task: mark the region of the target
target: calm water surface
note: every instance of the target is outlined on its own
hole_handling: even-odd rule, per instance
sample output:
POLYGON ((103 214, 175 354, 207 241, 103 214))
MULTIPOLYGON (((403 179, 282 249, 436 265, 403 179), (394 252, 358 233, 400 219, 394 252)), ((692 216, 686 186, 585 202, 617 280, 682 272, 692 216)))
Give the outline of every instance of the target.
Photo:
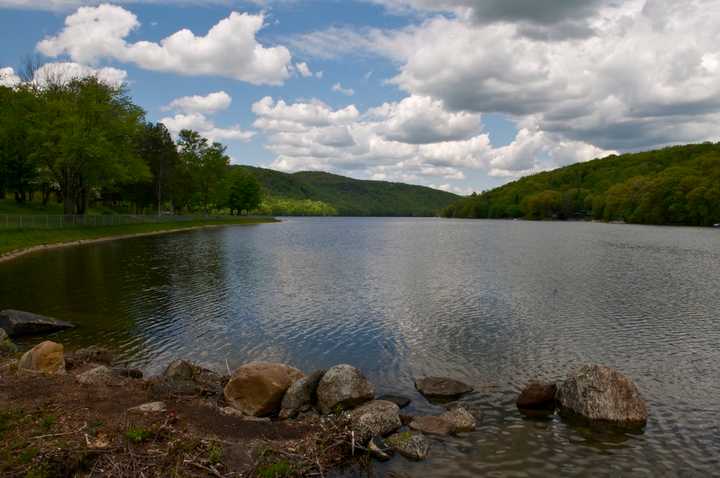
POLYGON ((119 241, 46 252, 0 265, 0 307, 26 309, 72 321, 81 326, 56 338, 71 347, 100 342, 115 347, 129 362, 157 373, 174 357, 186 357, 220 370, 254 360, 282 361, 308 371, 344 362, 361 367, 382 393, 393 392, 412 396, 414 412, 438 412, 413 390, 413 377, 429 374, 454 376, 474 384, 479 391, 463 400, 483 417, 477 432, 434 442, 430 460, 417 465, 399 458, 377 467, 380 475, 390 470, 431 477, 508 476, 701 476, 719 473, 720 457, 720 230, 630 226, 584 223, 548 223, 422 219, 288 219, 281 224, 225 228, 119 241), (617 367, 635 379, 650 407, 650 422, 642 435, 592 431, 556 419, 531 421, 518 415, 513 403, 521 386, 532 377, 555 381, 586 361, 617 367))

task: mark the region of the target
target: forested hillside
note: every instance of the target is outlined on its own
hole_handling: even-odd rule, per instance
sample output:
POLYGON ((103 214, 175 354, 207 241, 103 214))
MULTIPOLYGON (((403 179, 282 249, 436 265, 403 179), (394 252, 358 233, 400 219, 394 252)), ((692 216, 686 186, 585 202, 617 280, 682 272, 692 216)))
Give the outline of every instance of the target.
POLYGON ((459 200, 444 210, 443 215, 447 217, 466 218, 592 219, 648 224, 680 224, 706 226, 720 223, 720 144, 705 143, 692 145, 670 147, 654 151, 612 156, 529 176, 495 189, 459 200))
POLYGON ((339 215, 364 216, 434 216, 460 197, 451 193, 420 186, 380 181, 359 180, 323 172, 301 172, 290 174, 268 169, 246 166, 241 166, 253 173, 263 186, 265 198, 262 206, 271 209, 267 212, 277 215, 292 214, 339 215))

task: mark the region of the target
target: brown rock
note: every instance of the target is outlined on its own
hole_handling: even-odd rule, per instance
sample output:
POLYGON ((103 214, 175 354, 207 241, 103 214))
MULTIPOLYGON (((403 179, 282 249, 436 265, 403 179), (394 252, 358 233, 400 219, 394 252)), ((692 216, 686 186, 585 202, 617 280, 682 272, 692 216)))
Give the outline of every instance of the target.
POLYGON ((62 344, 57 343, 50 341, 44 341, 23 354, 18 364, 18 369, 21 370, 38 372, 50 374, 65 374, 64 348, 62 344))
POLYGON ((474 431, 476 428, 476 418, 469 411, 462 407, 456 407, 444 413, 439 417, 450 423, 452 429, 452 433, 457 433, 474 431))
POLYGON ((86 362, 111 365, 113 361, 113 354, 109 349, 93 345, 88 347, 79 349, 72 353, 72 358, 78 362, 86 362))
POLYGON ((556 384, 552 383, 531 382, 523 389, 516 402, 517 407, 522 410, 554 410, 556 405, 555 397, 557 389, 556 384))
POLYGON ((304 376, 302 372, 292 367, 277 363, 256 362, 243 365, 235 371, 224 389, 224 396, 228 403, 245 414, 251 416, 266 416, 279 411, 284 394, 292 383, 304 376))
POLYGON ((454 431, 451 423, 439 416, 418 416, 410 423, 409 427, 414 430, 422 432, 422 433, 438 435, 449 435, 454 431))
POLYGON ((424 377, 416 380, 415 384, 418 391, 428 398, 437 399, 451 400, 459 397, 474 390, 472 386, 451 378, 439 377, 424 377))
POLYGON ((648 413, 646 405, 633 381, 616 370, 601 365, 586 365, 570 375, 559 387, 556 397, 562 413, 579 416, 594 422, 607 422, 619 425, 636 426, 644 426, 647 420, 648 413))

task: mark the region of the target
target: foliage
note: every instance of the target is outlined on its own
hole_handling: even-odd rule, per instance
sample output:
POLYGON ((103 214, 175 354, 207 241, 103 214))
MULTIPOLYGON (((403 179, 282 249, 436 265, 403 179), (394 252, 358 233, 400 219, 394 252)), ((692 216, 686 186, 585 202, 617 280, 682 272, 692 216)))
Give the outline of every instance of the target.
POLYGON ((240 214, 244 211, 247 212, 255 210, 260 206, 262 197, 261 192, 261 187, 256 177, 244 169, 240 168, 234 168, 229 176, 229 192, 227 202, 232 214, 240 214))
POLYGON ((149 430, 139 427, 130 427, 125 433, 125 437, 131 442, 136 444, 141 443, 149 439, 153 436, 153 433, 149 430))
POLYGON ((459 198, 454 194, 421 186, 379 181, 358 180, 323 172, 301 172, 290 174, 272 170, 247 166, 241 166, 255 175, 263 187, 266 198, 261 207, 262 212, 270 210, 277 215, 334 215, 357 216, 433 216, 459 198))
POLYGON ((464 198, 446 208, 442 214, 447 217, 470 218, 582 219, 592 218, 598 220, 650 224, 679 224, 705 226, 720 223, 720 144, 705 143, 696 145, 676 146, 654 151, 612 156, 529 176, 490 191, 464 198))

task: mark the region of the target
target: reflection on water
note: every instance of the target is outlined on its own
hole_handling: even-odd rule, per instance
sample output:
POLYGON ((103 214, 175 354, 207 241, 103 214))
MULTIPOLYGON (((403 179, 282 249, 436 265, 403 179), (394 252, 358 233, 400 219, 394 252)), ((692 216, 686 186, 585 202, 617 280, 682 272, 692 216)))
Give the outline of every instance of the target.
POLYGON ((0 307, 25 309, 76 322, 80 327, 57 337, 71 347, 94 343, 112 344, 129 361, 156 373, 173 357, 187 357, 218 369, 257 359, 287 362, 308 371, 346 361, 361 367, 378 386, 378 391, 410 394, 415 411, 437 411, 413 391, 413 377, 426 374, 450 375, 474 384, 479 392, 466 399, 467 406, 484 415, 475 433, 435 442, 430 461, 417 465, 400 459, 378 466, 379 471, 402 470, 414 476, 452 476, 643 475, 714 474, 720 462, 720 432, 716 423, 720 407, 720 348, 720 231, 576 223, 545 223, 419 219, 289 219, 282 224, 228 228, 143 238, 51 251, 0 265, 0 307), (643 435, 593 431, 557 420, 524 420, 513 407, 518 389, 530 378, 555 380, 585 361, 615 366, 635 379, 650 405, 651 418, 643 435))

